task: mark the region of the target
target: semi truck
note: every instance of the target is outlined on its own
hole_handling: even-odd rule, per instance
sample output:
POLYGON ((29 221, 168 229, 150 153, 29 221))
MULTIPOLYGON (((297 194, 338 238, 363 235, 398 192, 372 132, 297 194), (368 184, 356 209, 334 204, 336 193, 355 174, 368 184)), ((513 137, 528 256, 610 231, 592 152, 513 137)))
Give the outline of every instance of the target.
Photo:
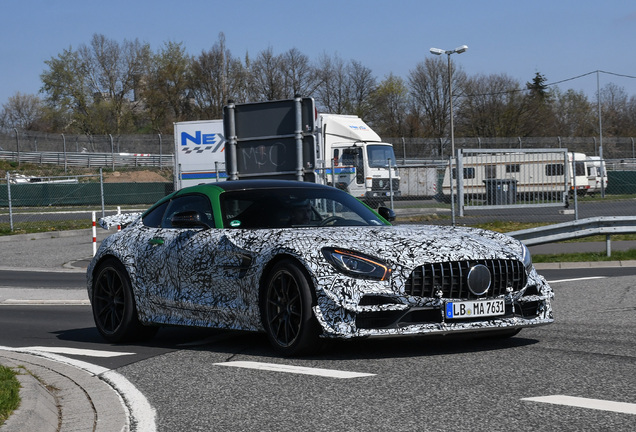
POLYGON ((392 144, 384 142, 361 118, 353 115, 318 113, 315 107, 313 98, 296 98, 288 100, 240 104, 229 103, 224 110, 224 133, 228 140, 225 155, 229 179, 254 178, 282 178, 315 182, 335 186, 370 204, 381 204, 385 199, 400 195, 400 180, 392 144))

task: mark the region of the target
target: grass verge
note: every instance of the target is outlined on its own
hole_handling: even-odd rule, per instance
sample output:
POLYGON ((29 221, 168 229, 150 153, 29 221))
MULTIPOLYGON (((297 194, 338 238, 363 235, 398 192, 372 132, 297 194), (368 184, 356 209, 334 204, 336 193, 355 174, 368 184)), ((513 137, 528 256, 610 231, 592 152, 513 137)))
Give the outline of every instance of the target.
POLYGON ((19 406, 20 400, 19 393, 20 385, 16 377, 16 373, 10 368, 0 365, 0 425, 3 425, 13 411, 19 406))

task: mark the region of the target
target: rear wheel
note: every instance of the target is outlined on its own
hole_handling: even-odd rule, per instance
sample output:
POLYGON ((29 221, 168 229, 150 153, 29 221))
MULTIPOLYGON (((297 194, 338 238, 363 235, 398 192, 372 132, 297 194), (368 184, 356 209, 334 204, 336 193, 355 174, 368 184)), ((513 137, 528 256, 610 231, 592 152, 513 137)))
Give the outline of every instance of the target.
POLYGON ((107 341, 115 343, 151 338, 157 332, 158 328, 154 327, 143 326, 138 319, 129 276, 122 264, 118 260, 110 259, 100 264, 95 274, 91 303, 95 323, 99 332, 107 341))
POLYGON ((303 269, 294 260, 286 259, 276 264, 269 274, 261 293, 260 305, 263 324, 270 342, 276 351, 287 356, 306 354, 318 348, 319 325, 313 315, 312 308, 312 293, 308 279, 303 269))

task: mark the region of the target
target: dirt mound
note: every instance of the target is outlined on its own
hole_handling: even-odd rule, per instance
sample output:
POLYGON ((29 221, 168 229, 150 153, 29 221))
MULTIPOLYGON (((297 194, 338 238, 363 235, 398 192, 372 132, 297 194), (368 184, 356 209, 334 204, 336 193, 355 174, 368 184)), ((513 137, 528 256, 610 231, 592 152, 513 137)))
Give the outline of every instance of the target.
POLYGON ((104 173, 104 182, 109 183, 135 183, 158 182, 170 182, 166 178, 155 172, 146 170, 141 171, 127 171, 119 172, 119 171, 104 173))

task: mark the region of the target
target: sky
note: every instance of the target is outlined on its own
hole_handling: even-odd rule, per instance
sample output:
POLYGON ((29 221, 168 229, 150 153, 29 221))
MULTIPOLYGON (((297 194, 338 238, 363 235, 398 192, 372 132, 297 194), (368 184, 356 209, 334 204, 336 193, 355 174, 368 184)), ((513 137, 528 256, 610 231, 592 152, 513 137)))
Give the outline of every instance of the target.
POLYGON ((168 42, 181 42, 189 54, 196 55, 208 50, 217 42, 221 31, 225 36, 227 47, 235 57, 254 56, 270 47, 276 55, 295 48, 315 62, 322 54, 337 55, 345 61, 355 60, 370 69, 379 82, 391 74, 407 79, 417 64, 432 56, 428 50, 432 47, 451 50, 462 45, 470 47, 465 53, 452 55, 452 62, 470 76, 480 75, 505 74, 525 85, 539 72, 551 83, 558 83, 560 89, 582 91, 593 101, 596 97, 598 70, 610 73, 598 73, 601 88, 610 82, 624 89, 629 96, 636 95, 636 3, 622 0, 501 0, 313 0, 224 0, 141 1, 137 0, 3 0, 0 33, 0 105, 17 93, 37 95, 41 87, 40 75, 48 69, 44 61, 57 57, 63 50, 89 44, 94 33, 121 42, 135 39, 149 43, 154 53, 168 42))

